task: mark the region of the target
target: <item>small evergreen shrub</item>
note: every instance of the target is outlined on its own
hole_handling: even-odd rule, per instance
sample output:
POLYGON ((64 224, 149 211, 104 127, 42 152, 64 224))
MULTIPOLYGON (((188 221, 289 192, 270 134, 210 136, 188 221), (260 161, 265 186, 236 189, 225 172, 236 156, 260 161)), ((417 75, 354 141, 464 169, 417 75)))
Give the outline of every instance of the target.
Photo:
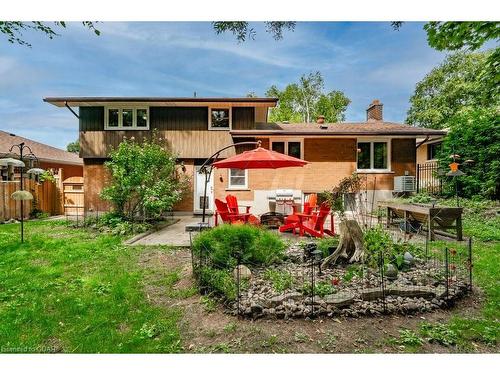
POLYGON ((252 265, 269 265, 284 258, 286 245, 278 235, 260 227, 245 225, 222 225, 210 230, 202 232, 194 238, 192 249, 193 253, 203 261, 204 265, 199 272, 198 281, 199 285, 207 291, 228 301, 236 299, 236 284, 232 272, 238 263, 238 257, 241 264, 252 265))
POLYGON ((208 260, 212 267, 220 269, 227 269, 232 270, 237 264, 238 257, 240 257, 241 264, 260 265, 268 265, 283 259, 285 252, 286 245, 278 235, 265 229, 254 226, 246 225, 222 225, 207 231, 201 233, 193 240, 193 252, 197 255, 208 260))

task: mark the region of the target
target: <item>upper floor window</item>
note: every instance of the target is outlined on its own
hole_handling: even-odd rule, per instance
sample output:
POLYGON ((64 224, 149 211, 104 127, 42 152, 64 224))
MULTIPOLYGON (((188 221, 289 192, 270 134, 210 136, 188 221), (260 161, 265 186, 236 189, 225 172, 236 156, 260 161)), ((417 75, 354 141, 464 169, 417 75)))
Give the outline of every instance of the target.
POLYGON ((231 127, 231 112, 230 108, 209 108, 209 129, 218 130, 229 130, 231 127))
POLYGON ((389 142, 385 141, 359 141, 357 145, 358 145, 357 160, 357 167, 358 171, 362 171, 379 170, 386 171, 390 169, 389 162, 389 142))
POLYGON ((149 108, 145 107, 141 108, 125 107, 120 108, 118 107, 114 108, 110 107, 105 110, 105 130, 124 129, 130 129, 145 130, 149 129, 149 108))
POLYGON ((285 140, 277 139, 275 140, 271 140, 271 150, 291 156, 296 158, 303 159, 303 141, 298 139, 299 140, 285 140))

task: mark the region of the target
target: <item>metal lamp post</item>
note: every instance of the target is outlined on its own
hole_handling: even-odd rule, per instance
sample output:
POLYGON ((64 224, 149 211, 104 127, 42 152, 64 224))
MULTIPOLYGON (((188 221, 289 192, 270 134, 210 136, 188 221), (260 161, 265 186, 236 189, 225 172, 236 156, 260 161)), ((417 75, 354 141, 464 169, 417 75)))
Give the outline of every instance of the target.
MULTIPOLYGON (((23 177, 25 165, 23 161, 23 157, 30 157, 31 159, 38 160, 34 154, 29 146, 27 146, 24 142, 11 146, 9 152, 12 153, 17 148, 19 151, 19 163, 16 165, 19 166, 21 170, 20 177, 20 192, 24 191, 23 177)), ((20 200, 21 212, 20 218, 21 226, 21 242, 24 242, 24 200, 32 199, 28 195, 18 194, 13 199, 20 200)))

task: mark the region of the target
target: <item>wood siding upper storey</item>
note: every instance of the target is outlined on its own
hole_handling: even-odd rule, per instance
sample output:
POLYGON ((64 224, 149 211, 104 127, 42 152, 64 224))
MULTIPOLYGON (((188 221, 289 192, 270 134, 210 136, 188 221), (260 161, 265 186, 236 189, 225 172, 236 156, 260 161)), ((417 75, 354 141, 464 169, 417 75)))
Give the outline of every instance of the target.
MULTIPOLYGON (((222 148, 234 142, 228 130, 208 130, 209 107, 149 107, 149 130, 104 130, 104 107, 80 107, 79 122, 81 151, 79 155, 83 158, 106 158, 112 149, 117 147, 124 137, 133 137, 138 141, 151 138, 153 133, 157 131, 157 136, 165 139, 170 148, 182 158, 205 158, 222 148)), ((255 127, 256 107, 232 107, 232 129, 251 129, 255 127)), ((234 154, 234 149, 229 149, 220 155, 225 158, 234 154)))

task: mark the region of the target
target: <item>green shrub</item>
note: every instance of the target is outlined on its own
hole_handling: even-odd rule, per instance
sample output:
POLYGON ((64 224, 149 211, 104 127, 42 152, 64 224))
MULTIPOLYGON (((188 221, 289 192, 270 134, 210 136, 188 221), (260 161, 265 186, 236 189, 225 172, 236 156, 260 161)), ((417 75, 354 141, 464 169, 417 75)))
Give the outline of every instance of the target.
POLYGON ((393 242, 393 241, 389 234, 380 227, 374 227, 367 230, 364 236, 364 240, 366 251, 366 259, 368 266, 373 267, 380 265, 381 255, 384 259, 384 263, 390 262, 399 269, 405 268, 404 259, 404 253, 408 252, 415 257, 423 257, 423 249, 413 244, 406 242, 393 242))
MULTIPOLYGON (((322 281, 314 284, 314 295, 321 297, 332 294, 336 293, 336 288, 327 281, 322 281)), ((304 283, 304 284, 301 289, 303 294, 308 296, 312 294, 312 290, 311 283, 304 283)))
POLYGON ((231 301, 235 300, 237 296, 237 286, 235 281, 230 271, 226 270, 217 269, 205 266, 200 269, 199 279, 199 283, 202 288, 207 288, 210 292, 216 296, 225 298, 226 300, 231 301))
POLYGON ((346 268, 346 271, 342 278, 342 280, 346 283, 350 282, 354 276, 362 277, 363 275, 363 269, 358 266, 360 265, 352 264, 346 268))
POLYGON ((289 289, 293 284, 294 279, 290 272, 285 271, 281 271, 273 269, 267 269, 264 274, 264 279, 268 280, 272 282, 273 288, 276 292, 280 293, 287 289, 289 289))
POLYGON ((376 226, 367 230, 364 235, 364 241, 366 253, 366 258, 367 264, 371 267, 377 267, 380 263, 381 256, 385 258, 392 252, 393 242, 389 234, 380 227, 376 226))
POLYGON ((242 264, 261 265, 268 265, 280 260, 284 257, 285 248, 285 244, 278 235, 265 229, 249 225, 222 225, 207 231, 201 233, 193 240, 193 252, 197 255, 207 259, 213 268, 232 270, 236 266, 238 255, 242 264))
POLYGON ((337 247, 339 241, 338 237, 324 237, 326 238, 319 239, 317 242, 317 247, 322 253, 322 257, 325 258, 329 255, 329 248, 333 247, 337 247))
POLYGON ((409 329, 403 329, 399 330, 399 339, 392 339, 389 341, 397 345, 400 345, 412 347, 419 347, 423 345, 423 339, 418 336, 418 334, 413 331, 409 329))
POLYGON ((421 332, 422 336, 426 338, 431 342, 436 342, 442 345, 447 346, 451 346, 456 345, 458 338, 456 332, 451 329, 447 326, 440 323, 432 324, 428 323, 424 323, 421 327, 421 332))
POLYGON ((128 221, 114 212, 109 212, 99 216, 89 216, 85 218, 84 222, 84 226, 99 230, 99 231, 113 234, 114 235, 126 235, 133 234, 142 233, 150 229, 151 225, 147 223, 140 223, 128 221))

